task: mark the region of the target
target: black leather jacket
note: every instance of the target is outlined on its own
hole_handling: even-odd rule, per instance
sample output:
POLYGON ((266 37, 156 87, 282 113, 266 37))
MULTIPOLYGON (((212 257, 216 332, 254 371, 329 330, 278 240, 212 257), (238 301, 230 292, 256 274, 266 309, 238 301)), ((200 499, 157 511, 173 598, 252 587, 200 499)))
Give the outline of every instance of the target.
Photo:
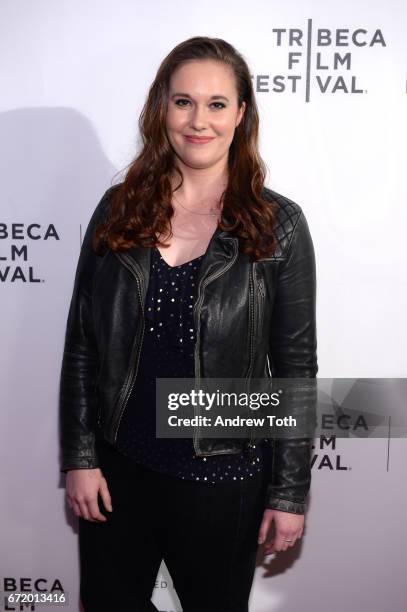
MULTIPOLYGON (((238 239, 227 232, 216 229, 200 266, 198 295, 194 310, 196 330, 195 377, 232 378, 294 377, 315 379, 317 372, 315 303, 316 297, 316 279, 314 250, 306 219, 300 205, 265 187, 265 197, 278 203, 277 249, 271 257, 252 263, 248 256, 238 251, 238 239)), ((91 235, 106 211, 114 186, 108 189, 94 211, 86 232, 79 257, 67 322, 60 385, 60 432, 62 455, 61 471, 99 467, 96 440, 97 431, 115 446, 121 418, 135 380, 144 330, 143 308, 148 284, 151 248, 133 248, 125 252, 108 251, 100 258, 91 249, 91 235)), ((273 467, 269 479, 265 507, 303 514, 311 480, 311 439, 273 439, 273 467)), ((255 439, 211 439, 204 436, 197 426, 193 440, 196 454, 200 456, 229 453, 252 452, 255 439)))

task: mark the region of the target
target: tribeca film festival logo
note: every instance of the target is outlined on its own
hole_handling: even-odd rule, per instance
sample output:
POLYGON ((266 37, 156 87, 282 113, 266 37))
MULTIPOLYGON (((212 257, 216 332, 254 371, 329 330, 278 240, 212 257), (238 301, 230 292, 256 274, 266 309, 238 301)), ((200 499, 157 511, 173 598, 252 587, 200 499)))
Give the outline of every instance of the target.
POLYGON ((286 63, 282 72, 273 76, 265 74, 258 74, 255 78, 255 92, 267 92, 282 93, 287 92, 295 94, 304 93, 306 103, 310 101, 311 93, 315 91, 322 94, 360 94, 367 93, 366 85, 360 75, 354 73, 354 54, 376 46, 387 47, 382 31, 378 28, 372 32, 358 26, 354 29, 344 28, 314 28, 312 19, 308 19, 306 30, 295 28, 272 28, 272 43, 277 47, 288 48, 286 63))
POLYGON ((30 263, 28 250, 28 246, 31 241, 37 241, 60 240, 58 234, 54 225, 43 226, 37 223, 26 224, 22 223, 0 223, 0 283, 35 283, 44 282, 44 279, 38 278, 35 273, 34 268, 30 263))
POLYGON ((317 438, 312 446, 313 453, 311 459, 311 468, 315 470, 344 471, 352 469, 351 467, 344 465, 342 461, 343 457, 338 451, 336 447, 337 438, 335 435, 327 437, 327 436, 322 435, 317 438), (327 452, 329 449, 330 453, 327 452))

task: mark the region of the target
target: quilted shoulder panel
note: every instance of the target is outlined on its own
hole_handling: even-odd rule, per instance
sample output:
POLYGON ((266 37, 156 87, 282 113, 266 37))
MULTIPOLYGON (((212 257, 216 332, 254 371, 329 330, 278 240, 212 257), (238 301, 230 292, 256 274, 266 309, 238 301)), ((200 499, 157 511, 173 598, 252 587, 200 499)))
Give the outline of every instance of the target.
POLYGON ((277 260, 284 259, 294 234, 295 229, 302 212, 300 205, 286 197, 268 188, 264 188, 263 194, 266 199, 274 205, 276 216, 276 223, 274 229, 278 244, 275 251, 270 259, 277 260))

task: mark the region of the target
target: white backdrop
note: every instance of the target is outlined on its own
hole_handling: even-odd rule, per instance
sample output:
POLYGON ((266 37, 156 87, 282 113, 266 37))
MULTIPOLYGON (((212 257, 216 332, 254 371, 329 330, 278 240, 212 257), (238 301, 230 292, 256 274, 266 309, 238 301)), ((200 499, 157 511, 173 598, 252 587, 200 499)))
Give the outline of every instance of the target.
MULTIPOLYGON (((77 521, 64 504, 64 478, 58 471, 58 388, 64 333, 81 236, 98 201, 115 176, 133 158, 138 142, 137 121, 149 86, 163 57, 178 43, 195 34, 222 37, 238 47, 250 65, 261 117, 261 153, 269 168, 268 186, 299 203, 307 216, 316 249, 318 281, 318 352, 321 377, 406 377, 406 306, 406 116, 407 4, 402 0, 303 1, 261 0, 204 3, 124 0, 51 1, 3 0, 0 5, 0 231, 1 343, 0 366, 1 422, 0 432, 1 494, 0 590, 38 587, 63 589, 69 597, 69 611, 79 610, 77 521)), ((403 612, 407 611, 405 510, 407 501, 405 470, 407 455, 406 440, 336 440, 336 448, 317 448, 305 533, 298 551, 279 554, 266 563, 259 557, 251 598, 250 612, 403 612)), ((165 564, 161 566, 152 600, 163 611, 181 610, 165 564)))

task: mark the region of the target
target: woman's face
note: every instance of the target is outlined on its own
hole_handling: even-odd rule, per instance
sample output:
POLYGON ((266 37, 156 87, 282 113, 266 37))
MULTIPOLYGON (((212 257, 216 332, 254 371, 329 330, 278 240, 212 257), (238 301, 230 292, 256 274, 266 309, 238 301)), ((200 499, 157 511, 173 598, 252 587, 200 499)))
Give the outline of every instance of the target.
POLYGON ((175 70, 171 77, 166 120, 167 137, 181 163, 189 167, 202 169, 217 165, 226 166, 228 157, 229 148, 233 139, 235 130, 242 118, 246 106, 244 102, 239 110, 234 74, 230 67, 220 62, 209 60, 192 60, 184 63, 175 70), (210 139, 199 141, 188 137, 204 137, 210 139))

